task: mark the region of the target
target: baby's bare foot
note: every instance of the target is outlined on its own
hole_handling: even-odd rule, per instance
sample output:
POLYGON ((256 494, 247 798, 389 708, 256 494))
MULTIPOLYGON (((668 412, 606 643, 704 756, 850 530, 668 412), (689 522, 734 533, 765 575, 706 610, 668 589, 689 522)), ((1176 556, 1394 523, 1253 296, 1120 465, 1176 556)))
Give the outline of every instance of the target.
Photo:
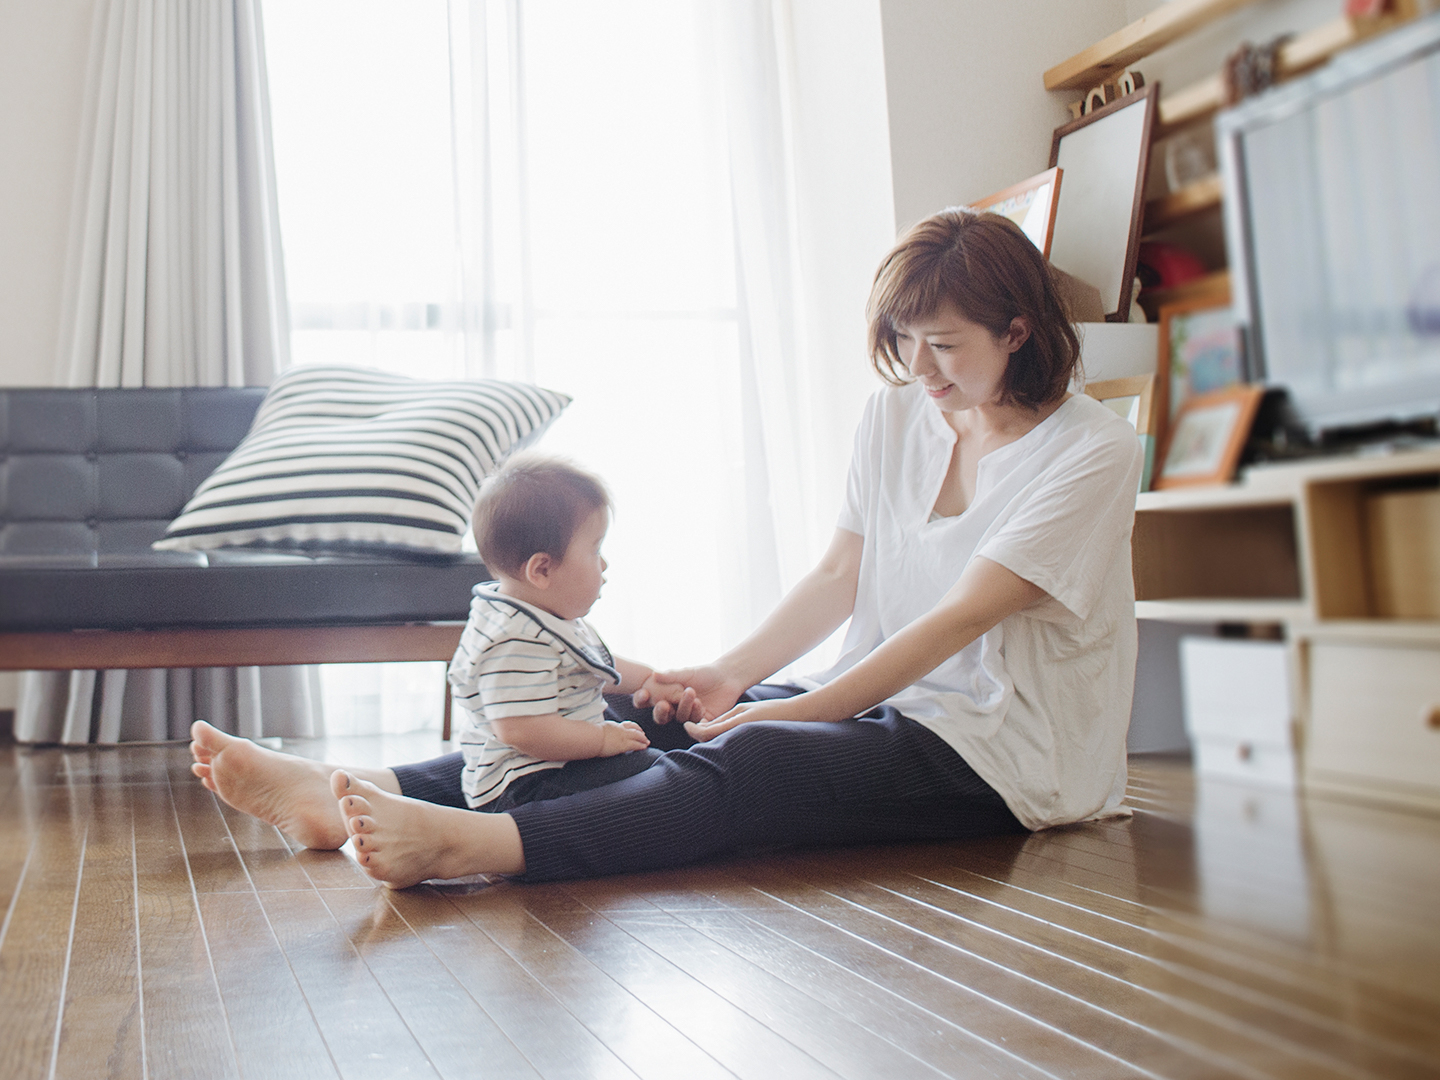
POLYGON ((307 847, 331 851, 343 845, 348 834, 330 791, 329 776, 335 767, 271 750, 246 739, 231 736, 200 720, 192 725, 192 770, 206 786, 231 806, 278 828, 307 847))
POLYGON ((392 794, 339 769, 331 776, 331 788, 347 831, 353 839, 356 858, 368 875, 392 888, 406 888, 426 880, 457 878, 479 873, 516 874, 524 871, 523 850, 515 823, 507 814, 491 814, 442 806, 392 794))

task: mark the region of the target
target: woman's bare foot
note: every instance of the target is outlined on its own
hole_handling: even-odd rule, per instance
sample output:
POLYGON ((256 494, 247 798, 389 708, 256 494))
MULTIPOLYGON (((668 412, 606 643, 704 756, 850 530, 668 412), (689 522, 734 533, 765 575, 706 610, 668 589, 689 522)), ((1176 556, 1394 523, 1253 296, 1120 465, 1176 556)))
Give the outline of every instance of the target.
POLYGON ((330 785, 348 834, 353 837, 356 858, 368 875, 392 888, 405 888, 429 879, 448 879, 483 873, 516 874, 524 872, 523 850, 517 826, 508 814, 493 814, 436 805, 389 793, 344 770, 335 770, 330 785))
MULTIPOLYGON (((231 806, 279 828, 305 846, 328 851, 341 847, 348 836, 330 789, 330 776, 336 766, 274 751, 246 739, 231 736, 200 720, 191 725, 192 772, 211 790, 231 806)), ((362 770, 367 776, 376 770, 362 770)))

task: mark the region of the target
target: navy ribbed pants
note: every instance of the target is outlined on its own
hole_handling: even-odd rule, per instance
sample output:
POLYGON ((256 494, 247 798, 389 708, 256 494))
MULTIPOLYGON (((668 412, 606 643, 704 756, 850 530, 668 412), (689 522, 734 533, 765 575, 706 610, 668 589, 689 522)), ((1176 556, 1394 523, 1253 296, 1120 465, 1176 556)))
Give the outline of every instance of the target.
MULTIPOLYGON (((739 726, 712 741, 658 755, 648 767, 614 783, 508 808, 522 835, 528 881, 562 880, 675 867, 733 853, 773 848, 961 838, 1023 830, 1003 801, 937 734, 883 705, 855 720, 825 723, 760 722, 739 726)), ((427 799, 428 780, 453 773, 454 797, 459 795, 459 768, 453 756, 395 770, 404 794, 427 799)), ((798 694, 798 688, 760 686, 745 695, 752 700, 798 694)), ((676 726, 659 727, 642 715, 633 717, 658 739, 674 742, 676 726)), ((453 798, 428 798, 454 806, 453 798)))

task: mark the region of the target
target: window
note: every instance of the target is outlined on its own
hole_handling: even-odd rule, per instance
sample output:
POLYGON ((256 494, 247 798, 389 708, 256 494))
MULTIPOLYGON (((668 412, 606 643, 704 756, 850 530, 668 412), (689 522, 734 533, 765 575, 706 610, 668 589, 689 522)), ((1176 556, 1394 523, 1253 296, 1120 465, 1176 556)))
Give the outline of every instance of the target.
MULTIPOLYGON (((464 143, 480 125, 465 122, 464 79, 451 62, 451 37, 475 5, 431 0, 288 0, 265 10, 277 179, 292 321, 292 363, 367 363, 421 377, 518 376, 573 395, 574 403, 541 444, 597 470, 613 488, 618 508, 606 547, 611 582, 590 617, 614 650, 662 666, 712 657, 749 626, 728 615, 725 593, 741 545, 727 527, 734 493, 744 490, 733 227, 718 94, 692 6, 672 0, 631 0, 622 6, 560 0, 490 5, 487 25, 468 27, 468 39, 488 35, 488 63, 475 69, 489 91, 487 146, 464 143), (482 304, 464 290, 466 265, 485 269, 490 288, 482 304), (484 370, 467 361, 465 333, 490 335, 484 370), (491 215, 475 249, 461 244, 467 213, 482 220, 491 215), (489 153, 489 168, 473 175, 462 166, 489 153)), ((331 731, 342 714, 367 709, 351 692, 372 677, 349 667, 326 675, 331 731), (335 695, 343 685, 351 700, 337 711, 335 695)), ((438 670, 415 684, 439 686, 438 670)))

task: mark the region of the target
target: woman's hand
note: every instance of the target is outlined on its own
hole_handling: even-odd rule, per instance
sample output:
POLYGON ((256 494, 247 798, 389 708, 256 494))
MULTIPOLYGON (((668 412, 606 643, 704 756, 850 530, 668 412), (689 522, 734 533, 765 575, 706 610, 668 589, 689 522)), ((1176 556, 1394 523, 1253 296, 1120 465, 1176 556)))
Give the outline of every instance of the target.
POLYGON ((802 694, 794 697, 741 702, 718 717, 684 724, 687 731, 696 742, 707 742, 742 724, 765 720, 785 720, 789 721, 814 719, 807 712, 805 699, 807 695, 802 694))
POLYGON ((717 665, 704 666, 654 673, 631 698, 636 707, 653 706, 653 717, 657 723, 664 724, 674 720, 685 724, 712 719, 732 708, 748 686, 725 674, 717 665))

